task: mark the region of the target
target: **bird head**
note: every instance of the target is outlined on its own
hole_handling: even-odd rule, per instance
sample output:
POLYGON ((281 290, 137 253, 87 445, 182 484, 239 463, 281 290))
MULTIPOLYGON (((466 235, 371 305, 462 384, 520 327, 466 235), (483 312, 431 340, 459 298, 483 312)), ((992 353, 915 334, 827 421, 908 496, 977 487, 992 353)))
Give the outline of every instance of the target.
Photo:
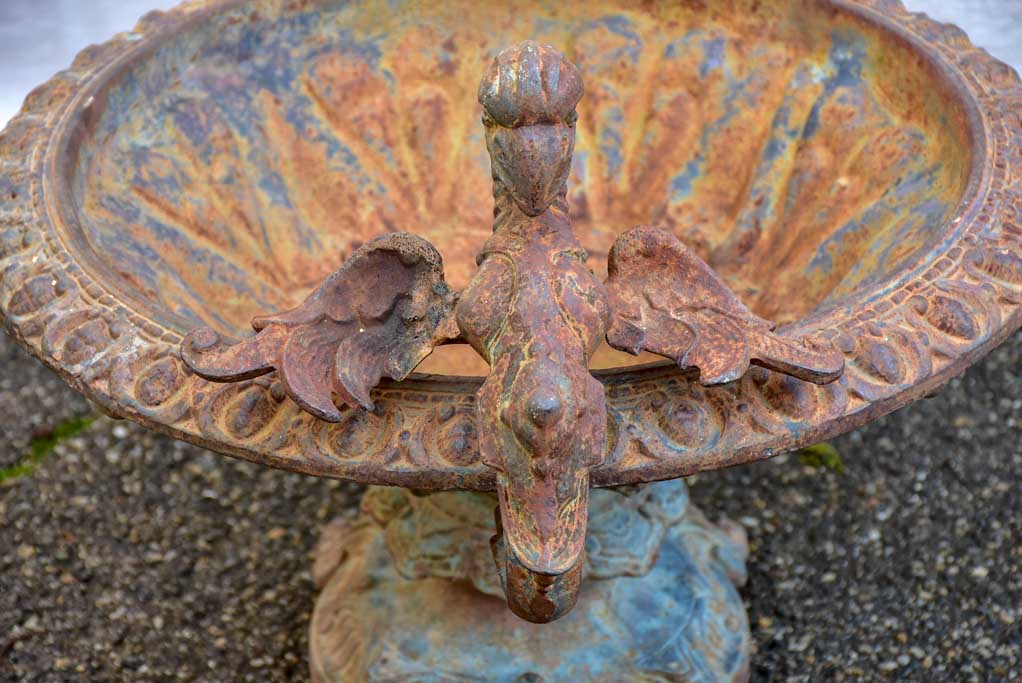
POLYGON ((575 141, 576 106, 584 91, 578 68, 552 47, 539 45, 532 40, 499 53, 480 84, 479 100, 484 109, 483 120, 494 180, 506 188, 519 208, 531 218, 540 215, 565 192, 575 141))

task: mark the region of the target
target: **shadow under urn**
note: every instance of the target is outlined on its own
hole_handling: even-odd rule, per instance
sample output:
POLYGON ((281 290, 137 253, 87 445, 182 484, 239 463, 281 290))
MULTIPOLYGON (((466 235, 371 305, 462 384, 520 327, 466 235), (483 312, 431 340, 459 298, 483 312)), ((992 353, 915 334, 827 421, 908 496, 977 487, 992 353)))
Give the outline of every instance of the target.
POLYGON ((230 455, 300 472, 412 489, 369 489, 359 521, 328 526, 316 562, 324 587, 311 627, 315 680, 713 680, 739 680, 748 673, 748 625, 734 585, 743 577, 744 537, 732 525, 714 526, 688 505, 682 481, 632 486, 762 459, 853 428, 937 389, 1020 326, 1022 314, 1019 83, 1014 71, 972 47, 959 30, 904 11, 896 2, 713 3, 707 7, 599 2, 571 8, 542 3, 202 3, 146 16, 134 32, 82 52, 72 68, 33 92, 0 139, 2 209, 0 306, 13 336, 109 412, 230 455), (551 653, 547 634, 557 631, 564 645, 551 653))

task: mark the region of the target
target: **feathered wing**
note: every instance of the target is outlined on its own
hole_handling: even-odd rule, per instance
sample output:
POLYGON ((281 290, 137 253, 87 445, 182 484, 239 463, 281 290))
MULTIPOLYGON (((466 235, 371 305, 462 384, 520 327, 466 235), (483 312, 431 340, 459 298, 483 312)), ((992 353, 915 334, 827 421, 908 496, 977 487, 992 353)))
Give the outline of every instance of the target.
POLYGON ((401 381, 439 344, 459 337, 453 313, 457 295, 444 283, 441 256, 427 241, 408 233, 393 233, 374 239, 355 251, 349 259, 297 308, 253 319, 256 336, 234 345, 225 345, 211 328, 194 329, 182 342, 182 359, 200 376, 215 381, 239 381, 277 370, 286 393, 305 410, 326 421, 339 421, 342 416, 336 405, 338 400, 351 406, 373 410, 370 390, 385 376, 401 381))
POLYGON ((670 233, 656 228, 640 227, 621 234, 610 251, 607 287, 611 316, 607 334, 608 343, 615 348, 634 354, 644 350, 673 359, 683 368, 698 368, 702 385, 714 385, 734 381, 744 375, 752 363, 818 384, 834 381, 843 372, 844 356, 829 343, 810 339, 796 339, 774 333, 774 324, 757 316, 737 298, 714 271, 670 233))

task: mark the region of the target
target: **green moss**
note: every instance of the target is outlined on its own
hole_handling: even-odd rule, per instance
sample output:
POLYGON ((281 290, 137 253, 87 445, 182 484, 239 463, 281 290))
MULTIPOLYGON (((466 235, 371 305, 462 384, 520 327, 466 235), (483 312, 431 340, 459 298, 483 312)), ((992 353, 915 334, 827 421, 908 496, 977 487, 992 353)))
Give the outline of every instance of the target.
POLYGON ((17 464, 0 469, 0 484, 32 473, 37 468, 39 464, 59 443, 76 435, 90 427, 96 420, 94 416, 73 418, 56 426, 48 435, 35 437, 31 441, 29 450, 17 464))
POLYGON ((846 471, 840 454, 832 444, 826 442, 822 442, 805 448, 799 451, 799 456, 800 462, 804 465, 812 467, 823 467, 831 470, 839 474, 845 474, 846 471))

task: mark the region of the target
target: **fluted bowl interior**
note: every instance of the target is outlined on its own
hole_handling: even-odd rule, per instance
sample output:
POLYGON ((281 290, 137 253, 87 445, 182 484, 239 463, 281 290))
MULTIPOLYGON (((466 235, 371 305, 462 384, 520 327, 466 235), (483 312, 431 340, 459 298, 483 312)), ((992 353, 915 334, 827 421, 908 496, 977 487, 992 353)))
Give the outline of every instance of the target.
MULTIPOLYGON (((102 90, 87 129, 78 133, 66 171, 83 245, 82 262, 163 322, 182 331, 203 323, 236 337, 246 331, 252 315, 295 305, 362 242, 390 230, 414 231, 441 251, 450 283, 462 288, 475 270, 475 255, 492 228, 491 184, 476 95, 480 76, 499 49, 530 37, 563 50, 583 70, 586 93, 579 108, 578 141, 569 195, 576 228, 596 272, 605 272, 607 253, 616 235, 637 223, 667 226, 711 263, 759 314, 784 323, 857 299, 938 252, 945 224, 965 192, 972 168, 968 116, 951 80, 905 39, 861 11, 825 2, 540 2, 364 0, 351 2, 252 2, 240 4, 169 36, 142 58, 131 60, 102 90)), ((477 372, 478 364, 451 351, 426 369, 477 372)), ((597 364, 620 363, 609 352, 597 364)))

